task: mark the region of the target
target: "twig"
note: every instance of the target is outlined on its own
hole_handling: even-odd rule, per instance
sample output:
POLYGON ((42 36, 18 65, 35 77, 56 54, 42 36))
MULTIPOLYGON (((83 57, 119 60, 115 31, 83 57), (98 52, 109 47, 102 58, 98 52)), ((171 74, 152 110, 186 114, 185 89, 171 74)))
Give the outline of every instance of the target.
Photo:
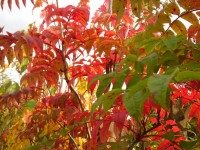
POLYGON ((159 121, 156 125, 149 129, 143 132, 142 135, 138 135, 136 139, 134 140, 133 141, 131 145, 129 146, 128 150, 132 150, 133 149, 135 144, 141 141, 142 137, 143 139, 147 133, 150 132, 161 125, 161 124, 159 121))
MULTIPOLYGON (((70 138, 75 146, 77 150, 79 150, 79 148, 76 142, 70 133, 67 133, 70 138)), ((61 126, 59 127, 64 128, 64 127, 59 121, 55 121, 61 126)))
POLYGON ((200 9, 191 9, 193 10, 189 10, 184 13, 180 14, 169 26, 162 35, 162 38, 164 36, 171 27, 177 20, 185 15, 186 15, 195 11, 196 11, 200 10, 200 9))

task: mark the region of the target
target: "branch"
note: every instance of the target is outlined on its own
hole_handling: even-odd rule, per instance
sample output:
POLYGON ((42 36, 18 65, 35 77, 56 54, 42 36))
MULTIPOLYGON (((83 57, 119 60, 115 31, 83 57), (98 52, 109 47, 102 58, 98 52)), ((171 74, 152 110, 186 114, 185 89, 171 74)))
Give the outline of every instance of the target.
POLYGON ((128 150, 132 150, 133 149, 135 144, 141 141, 141 139, 145 137, 145 135, 153 130, 161 125, 161 124, 159 121, 156 125, 149 129, 143 132, 142 135, 138 135, 136 139, 134 140, 133 141, 131 145, 129 146, 128 150))
MULTIPOLYGON (((75 95, 76 99, 78 102, 80 106, 82 112, 84 112, 84 108, 80 98, 78 94, 75 90, 73 86, 71 85, 69 85, 69 79, 67 74, 68 70, 67 72, 67 67, 63 51, 62 50, 61 54, 64 66, 64 70, 63 71, 66 82, 68 85, 72 93, 75 95)), ((87 122, 86 124, 86 128, 89 140, 90 138, 91 140, 91 135, 87 122)))
POLYGON ((163 37, 171 27, 177 20, 183 16, 193 12, 196 11, 200 10, 200 9, 191 9, 193 10, 189 10, 184 13, 180 14, 169 26, 162 35, 163 37))
MULTIPOLYGON (((79 150, 79 148, 76 142, 70 133, 67 133, 70 138, 75 146, 77 150, 79 150)), ((59 121, 55 121, 61 126, 59 127, 64 128, 64 127, 59 121)))

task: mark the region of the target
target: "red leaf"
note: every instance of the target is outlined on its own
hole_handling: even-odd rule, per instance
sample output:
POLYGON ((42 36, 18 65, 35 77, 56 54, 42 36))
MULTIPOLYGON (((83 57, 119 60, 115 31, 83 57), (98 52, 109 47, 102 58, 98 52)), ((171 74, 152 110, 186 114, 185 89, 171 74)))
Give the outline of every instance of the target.
POLYGON ((0 27, 0 33, 3 31, 4 27, 0 27))
POLYGON ((198 128, 200 131, 200 117, 198 117, 198 128))
POLYGON ((189 114, 190 119, 191 118, 198 117, 200 114, 200 103, 195 102, 197 103, 192 104, 189 114))
MULTIPOLYGON (((89 74, 88 77, 88 82, 89 84, 92 80, 94 78, 98 75, 94 74, 89 74)), ((96 82, 94 82, 91 86, 90 84, 90 88, 89 86, 91 92, 93 93, 94 89, 96 86, 98 82, 97 80, 96 82)))
POLYGON ((32 4, 34 4, 34 0, 31 0, 32 4))
POLYGON ((12 8, 12 0, 8 0, 8 4, 10 11, 12 8))
POLYGON ((168 140, 164 140, 164 141, 160 143, 157 149, 158 150, 165 150, 170 147, 171 142, 168 140))
POLYGON ((100 139, 102 143, 106 142, 110 136, 110 131, 109 130, 111 122, 110 120, 106 120, 105 122, 104 120, 103 126, 100 131, 100 139))
POLYGON ((196 32, 199 30, 199 26, 195 25, 191 25, 188 29, 188 39, 193 38, 194 38, 196 32))
POLYGON ((127 118, 127 114, 125 110, 120 110, 118 111, 112 115, 112 118, 115 123, 115 124, 119 130, 120 132, 121 133, 124 126, 125 121, 127 118))
POLYGON ((20 9, 19 0, 15 0, 15 2, 18 8, 20 9))
POLYGON ((24 6, 26 6, 26 0, 22 0, 24 6))

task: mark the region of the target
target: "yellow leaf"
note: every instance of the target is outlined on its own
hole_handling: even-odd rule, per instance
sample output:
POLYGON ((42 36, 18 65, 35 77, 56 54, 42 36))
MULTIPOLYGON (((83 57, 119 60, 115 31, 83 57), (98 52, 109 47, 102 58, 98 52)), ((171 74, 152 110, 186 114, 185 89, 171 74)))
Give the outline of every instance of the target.
POLYGON ((166 6, 165 11, 166 13, 170 13, 175 15, 179 15, 180 14, 180 10, 178 6, 175 2, 172 2, 170 3, 166 6))
POLYGON ((42 133, 40 134, 39 135, 40 138, 46 135, 47 133, 48 135, 48 124, 46 124, 43 129, 42 133))
POLYGON ((190 12, 189 14, 188 11, 185 11, 181 13, 181 18, 182 18, 194 25, 198 25, 199 23, 199 21, 196 15, 190 12))
POLYGON ((164 12, 160 12, 157 16, 158 23, 159 21, 161 24, 164 23, 171 23, 171 19, 170 19, 169 15, 165 14, 164 12))
POLYGON ((181 35, 179 34, 186 35, 187 35, 187 31, 186 28, 182 22, 178 20, 177 20, 173 22, 171 26, 171 27, 175 33, 181 35))

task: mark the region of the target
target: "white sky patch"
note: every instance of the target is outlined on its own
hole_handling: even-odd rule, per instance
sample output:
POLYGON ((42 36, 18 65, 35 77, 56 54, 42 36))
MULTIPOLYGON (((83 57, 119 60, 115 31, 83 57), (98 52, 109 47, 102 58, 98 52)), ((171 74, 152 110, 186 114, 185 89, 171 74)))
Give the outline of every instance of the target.
MULTIPOLYGON (((28 27, 28 25, 34 22, 40 23, 40 13, 42 9, 43 8, 37 8, 32 11, 33 6, 30 0, 27 0, 27 3, 25 8, 21 1, 20 5, 20 9, 18 9, 13 0, 12 10, 9 9, 6 0, 4 4, 4 10, 0 9, 0 27, 3 27, 4 25, 4 31, 7 31, 12 33, 17 31, 20 30, 26 30, 28 27)), ((96 10, 103 4, 104 0, 90 0, 90 7, 91 9, 90 14, 91 16, 89 17, 92 17, 96 10)), ((80 0, 59 0, 59 7, 64 7, 68 5, 72 5, 77 6, 80 0)))

